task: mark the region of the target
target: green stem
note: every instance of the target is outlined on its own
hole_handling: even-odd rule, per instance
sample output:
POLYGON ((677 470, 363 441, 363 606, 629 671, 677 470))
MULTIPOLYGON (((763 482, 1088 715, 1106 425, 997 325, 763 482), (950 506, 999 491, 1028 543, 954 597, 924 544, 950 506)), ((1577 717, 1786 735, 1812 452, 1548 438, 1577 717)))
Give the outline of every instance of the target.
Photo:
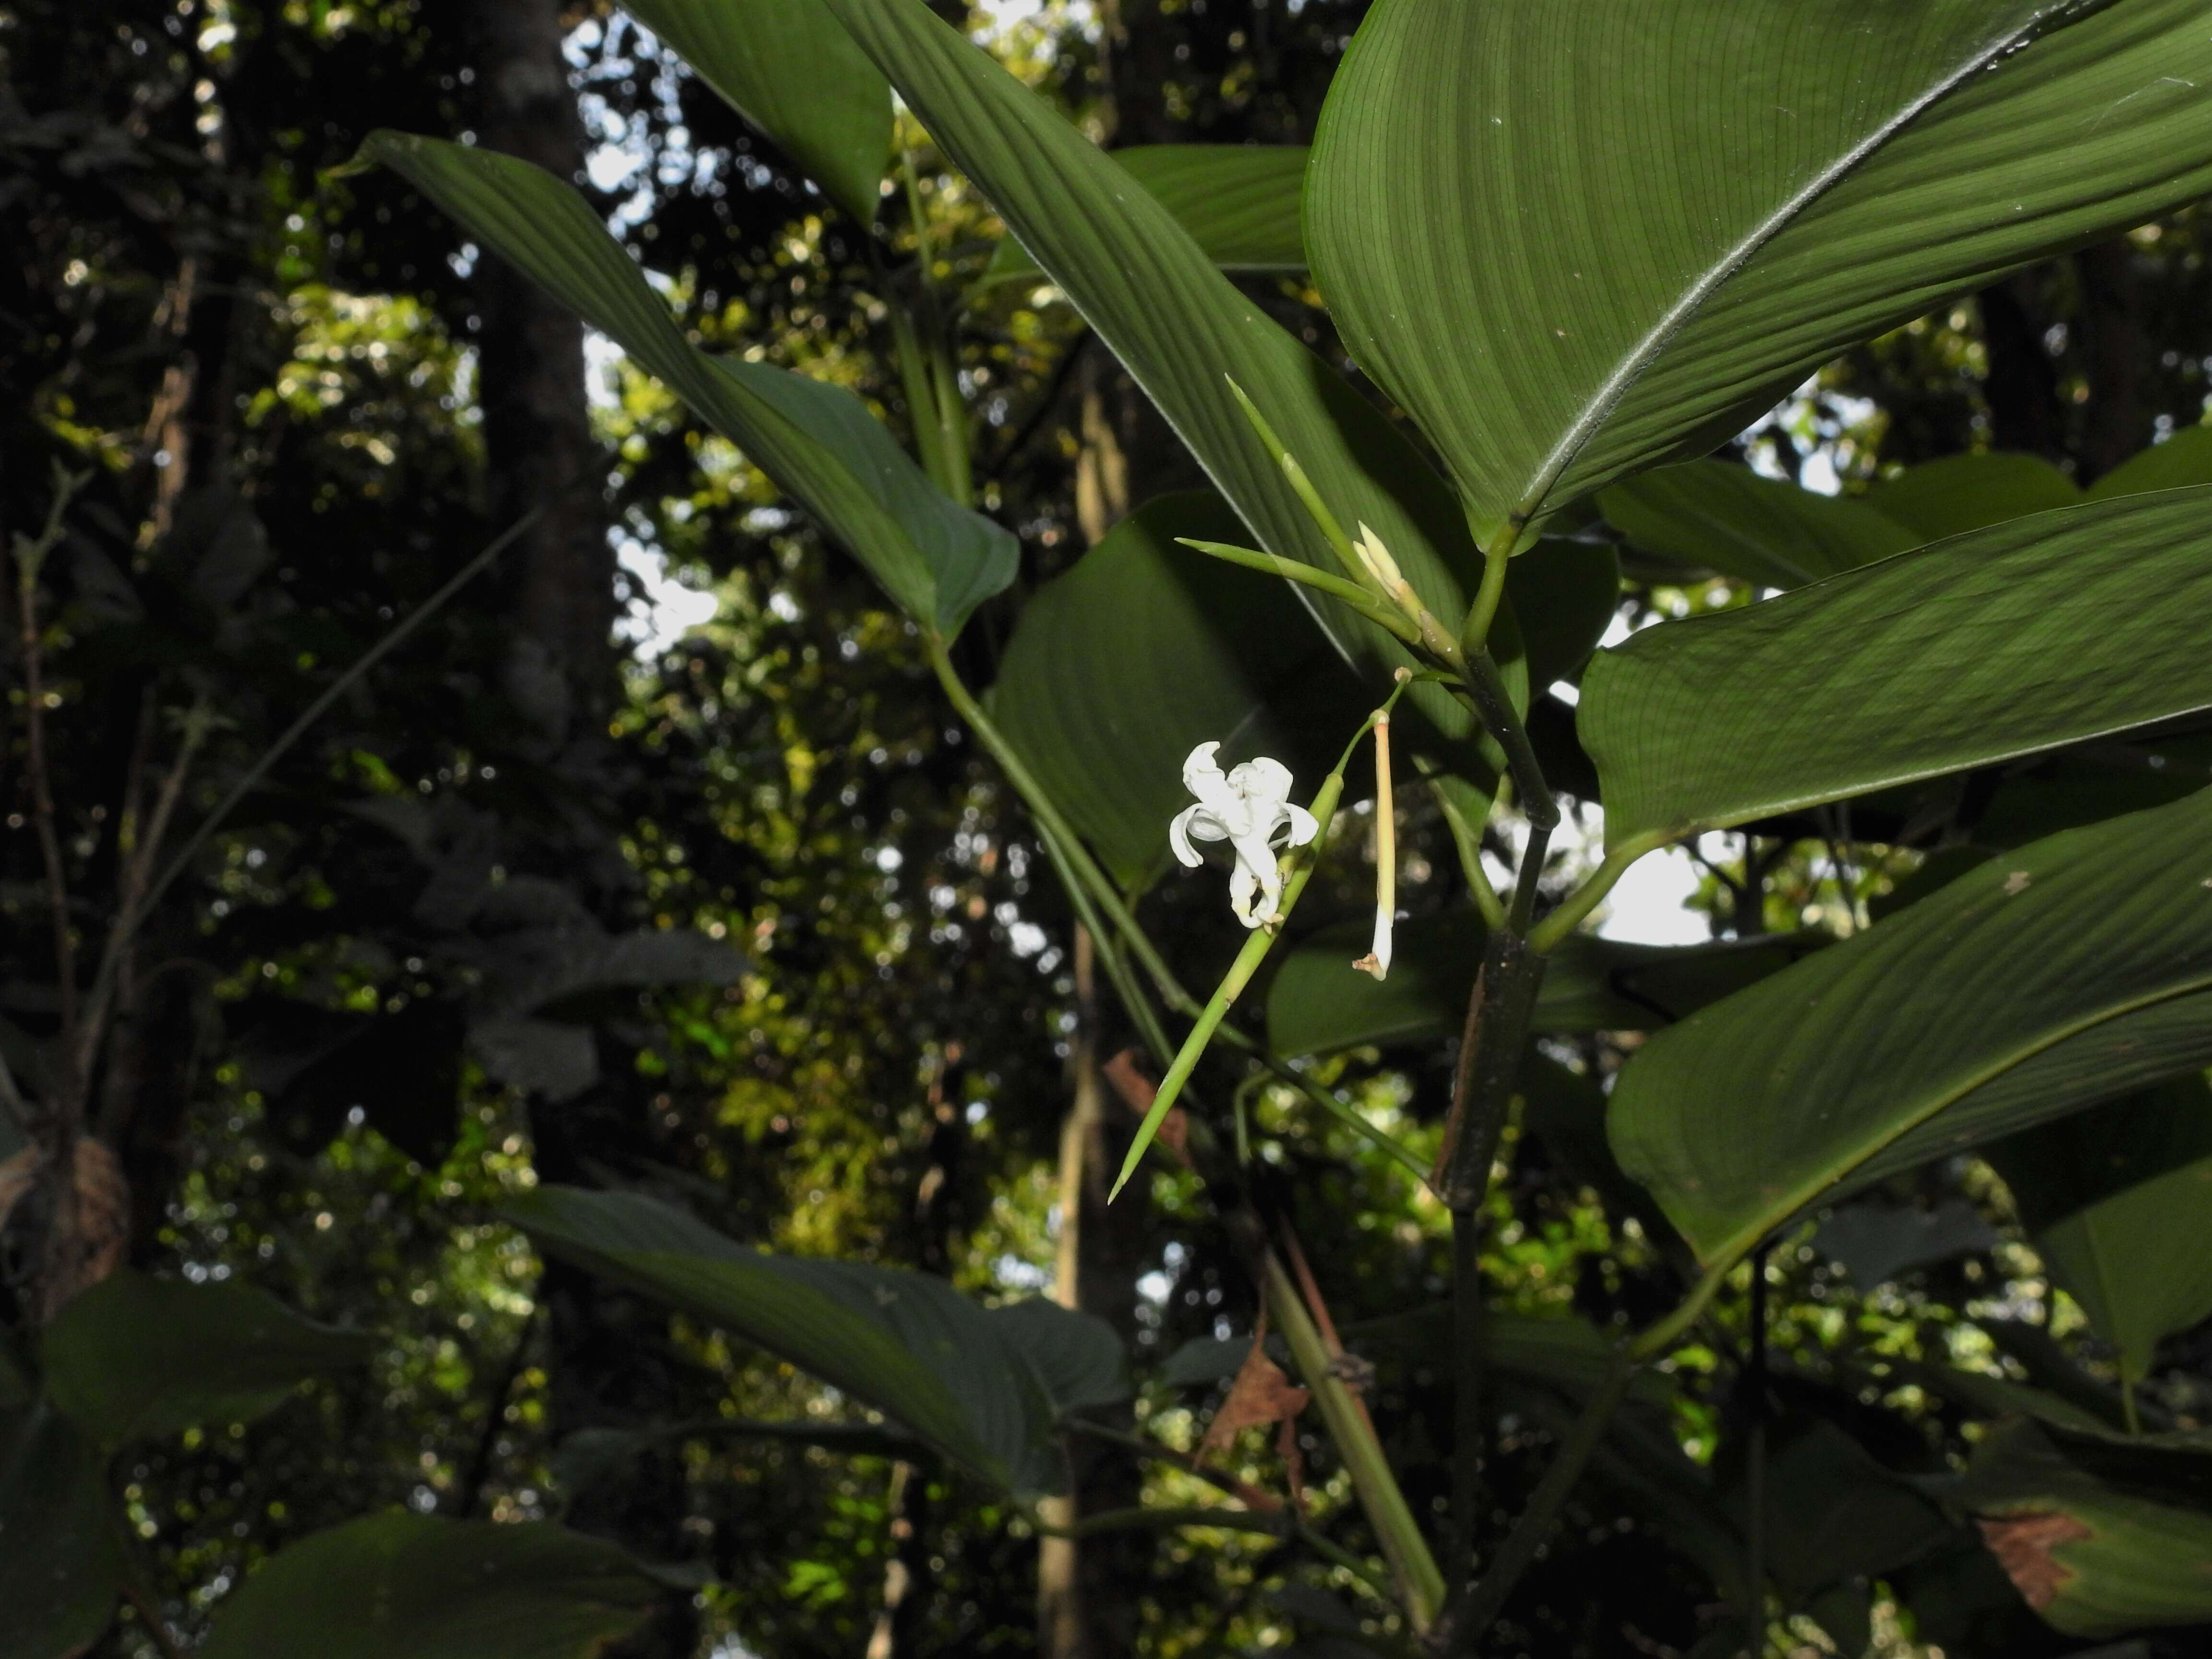
POLYGON ((1363 1117, 1353 1107, 1334 1097, 1333 1094, 1273 1055, 1262 1056, 1270 1074, 1299 1091, 1306 1098, 1383 1152, 1424 1183, 1427 1182, 1431 1172, 1428 1164, 1409 1148, 1363 1117))
POLYGON ((1505 908, 1482 865, 1480 832, 1451 797, 1448 785, 1442 777, 1430 774, 1419 756, 1415 764, 1422 767, 1452 837, 1471 896, 1487 928, 1495 930, 1506 925, 1505 908))
POLYGON ((915 447, 923 468, 933 483, 948 493, 954 477, 943 446, 944 430, 928 357, 906 302, 894 295, 887 301, 902 391, 907 402, 915 447))
POLYGON ((2143 1432, 2135 1379, 2124 1374, 2119 1381, 2124 1428, 2130 1436, 2139 1436, 2143 1432))
POLYGON ((1539 955, 1551 955, 1582 924, 1618 884, 1632 866, 1664 843, 1664 836, 1645 836, 1611 849, 1597 871, 1529 932, 1530 947, 1539 955))
POLYGON ((1462 631, 1462 648, 1471 654, 1486 650, 1488 637, 1503 599, 1512 556, 1521 532, 1517 526, 1510 526, 1492 548, 1485 550, 1485 574, 1462 631))
POLYGON ((1266 1302, 1312 1395, 1375 1531, 1409 1623, 1418 1633, 1428 1629, 1442 1608, 1445 1582, 1365 1415, 1343 1381, 1333 1372, 1327 1348, 1292 1281, 1271 1248, 1261 1251, 1266 1302))
POLYGON ((962 507, 972 507, 975 499, 971 447, 966 404, 959 386, 957 358, 951 341, 941 321, 933 319, 930 358, 945 479, 942 485, 946 495, 962 507))
POLYGON ((1127 1012, 1162 1066, 1170 1062, 1175 1051, 1154 1009, 1115 942, 1114 934, 1102 925, 1089 891, 1070 862, 1056 836, 1040 822, 1039 837, 1077 914, 1079 921, 1090 933, 1093 945, 1127 1012))
POLYGON ((1224 376, 1232 393, 1251 426, 1276 461, 1311 519, 1355 583, 1366 590, 1368 574, 1355 550, 1352 540, 1322 498, 1316 486, 1254 403, 1233 378, 1224 376))
POLYGON ((1462 684, 1486 727, 1504 750, 1514 783, 1521 795, 1522 809, 1534 828, 1549 832, 1560 821, 1558 805, 1500 672, 1487 650, 1474 650, 1464 654, 1462 684))

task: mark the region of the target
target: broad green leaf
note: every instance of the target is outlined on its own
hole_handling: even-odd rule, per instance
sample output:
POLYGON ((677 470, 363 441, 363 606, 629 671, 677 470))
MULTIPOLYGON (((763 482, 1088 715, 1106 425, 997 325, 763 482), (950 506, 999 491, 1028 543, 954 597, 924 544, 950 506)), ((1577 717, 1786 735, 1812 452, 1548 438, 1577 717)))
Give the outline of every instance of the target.
POLYGON ((2140 223, 2212 186, 2212 116, 2197 88, 2212 82, 2212 41, 2196 0, 1937 0, 1872 7, 1817 1, 1379 0, 1356 35, 1324 106, 1307 193, 1308 251, 1352 355, 1419 422, 1449 461, 1486 543, 1513 514, 1537 515, 1647 465, 1710 449, 1841 350, 2047 253, 2140 223))
POLYGON ((2199 1463, 2203 1455, 2147 1439, 2135 1447, 2109 1446, 2086 1456, 2089 1438, 2025 1423, 1999 1428, 1983 1440, 1966 1477, 1943 1492, 1948 1500, 1973 1514, 1987 1543, 2026 1600, 2051 1626, 2077 1638, 2109 1638, 2142 1629, 2212 1622, 2212 1512, 2201 1492, 2173 1491, 2176 1457, 2199 1463))
MULTIPOLYGON (((1269 1045, 1285 1057, 1331 1052, 1366 1045, 1437 1042, 1460 1031, 1484 943, 1481 922, 1470 913, 1453 912, 1400 924, 1390 977, 1380 983, 1351 969, 1369 943, 1365 921, 1323 930, 1285 954, 1268 993, 1269 1045)), ((1566 941, 1553 957, 1536 1006, 1534 1030, 1541 1033, 1657 1030, 1784 969, 1826 941, 1811 936, 1782 936, 1695 946, 1663 946, 1626 943, 1581 935, 1566 941)))
POLYGON ((1620 567, 1618 553, 1610 545, 1548 538, 1510 564, 1506 588, 1522 639, 1531 689, 1540 693, 1559 680, 1579 672, 1613 623, 1620 605, 1620 567))
POLYGON ((125 1268, 71 1300, 46 1329, 42 1345, 46 1389, 57 1405, 102 1449, 112 1451, 136 1440, 164 1437, 198 1425, 251 1421, 282 1405, 299 1382, 363 1363, 374 1346, 374 1338, 307 1322, 263 1291, 234 1283, 196 1285, 151 1278, 125 1268))
POLYGON ((2051 463, 2036 455, 2009 452, 1991 452, 1949 457, 1911 468, 1875 487, 1863 499, 1865 505, 1913 531, 1918 543, 1937 541, 2033 514, 2079 506, 2085 498, 2081 490, 2051 463))
POLYGON ((1169 821, 1190 801, 1180 775, 1186 757, 1201 742, 1222 740, 1231 761, 1267 754, 1291 766, 1301 791, 1310 794, 1332 766, 1360 716, 1359 683, 1308 619, 1286 581, 1176 545, 1176 537, 1235 543, 1243 532, 1232 510, 1211 490, 1166 496, 1143 507, 1029 600, 986 702, 993 718, 1052 798, 1121 883, 1138 884, 1165 860, 1169 821))
POLYGON ((1743 609, 1645 629, 1595 659, 1585 678, 1577 729, 1603 780, 1608 842, 1614 847, 1736 823, 2046 750, 2212 707, 2212 661, 2199 643, 2212 618, 2212 487, 2134 496, 2024 518, 1961 537, 1743 609))
POLYGON ((1650 1188, 1705 1263, 1732 1262, 1776 1226, 1822 1197, 2204 1066, 2212 1049, 2212 789, 2174 805, 2053 837, 1972 870, 1910 908, 1652 1036, 1624 1070, 1613 1092, 1610 1133, 1624 1169, 1650 1188))
POLYGON ((124 1566, 102 1457, 66 1418, 43 1401, 25 1412, 0 1417, 0 1659, 75 1659, 110 1625, 123 1584, 124 1566))
POLYGON ((319 1659, 592 1659, 636 1630, 666 1592, 618 1548, 603 1540, 548 1524, 507 1525, 391 1512, 345 1523, 285 1548, 258 1569, 222 1607, 213 1633, 198 1651, 203 1659, 263 1659, 312 1653, 319 1659))
POLYGON ((2117 496, 2212 483, 2212 426, 2198 425, 2175 432, 2167 441, 2143 451, 2097 481, 2087 491, 2089 500, 2106 500, 2117 496))
MULTIPOLYGON (((1305 146, 1218 145, 1153 145, 1111 151, 1112 159, 1173 216, 1218 269, 1238 273, 1295 272, 1304 270, 1301 197, 1310 151, 1305 146)), ((1037 279, 1042 273, 1018 240, 1011 237, 1000 242, 981 279, 982 285, 1037 279)))
MULTIPOLYGON (((1454 494, 1387 416, 1234 287, 1174 216, 1044 101, 918 0, 823 0, 883 70, 952 160, 975 181, 1015 236, 1129 369, 1268 552, 1338 571, 1336 559, 1231 393, 1232 379, 1265 416, 1348 532, 1364 522, 1380 537, 1426 605, 1453 626, 1466 612, 1480 578, 1479 556, 1454 494)), ((1411 656, 1385 631, 1322 599, 1316 614, 1376 682, 1411 656)), ((1407 699, 1449 737, 1470 732, 1473 721, 1438 685, 1413 686, 1407 699)), ((1516 637, 1504 629, 1497 645, 1510 685, 1524 698, 1527 681, 1516 637)))
POLYGON ((1972 1205, 1961 1199, 1949 1200, 1932 1209, 1886 1204, 1871 1199, 1842 1207, 1820 1224, 1812 1241, 1813 1249, 1843 1265, 1861 1291, 1872 1291, 1905 1272, 1995 1248, 2001 1237, 1972 1205))
POLYGON ((1607 519, 1636 546, 1652 553, 1775 588, 1796 588, 1908 550, 1929 540, 1861 501, 1823 495, 1720 460, 1701 460, 1652 471, 1612 486, 1599 497, 1607 519))
POLYGON ((514 1202, 506 1213, 544 1249, 753 1342, 891 1417, 983 1477, 1021 1493, 1054 1490, 1064 1476, 1054 1426, 1061 1412, 1100 1400, 1105 1344, 1087 1316, 1056 1308, 990 1312, 932 1276, 857 1263, 776 1256, 743 1248, 678 1210, 636 1195, 547 1187, 514 1202))
POLYGON ((1832 1422, 1795 1412, 1770 1426, 1765 1539, 1768 1569, 1793 1602, 1802 1605, 1828 1588, 1853 1579, 1887 1573, 1937 1549, 1955 1533, 1938 1507, 1876 1460, 1856 1438, 1832 1422))
POLYGON ((2196 1076, 2029 1131, 1990 1147, 1986 1156, 2011 1188, 2023 1221, 2050 1270, 2082 1307, 2094 1329, 2117 1350, 2120 1373, 2132 1384, 2148 1376, 2159 1341, 2212 1316, 2212 1086, 2196 1076))
POLYGON ((729 104, 785 149, 817 183, 865 228, 873 223, 892 137, 893 114, 888 82, 815 0, 623 0, 623 8, 668 45, 729 104))
POLYGON ((981 602, 1007 586, 1018 568, 1019 544, 1002 528, 944 497, 856 397, 839 387, 740 358, 709 356, 691 346, 651 285, 574 190, 532 165, 494 152, 400 133, 376 132, 363 144, 362 159, 395 169, 485 244, 623 347, 820 520, 913 618, 951 637, 981 602))

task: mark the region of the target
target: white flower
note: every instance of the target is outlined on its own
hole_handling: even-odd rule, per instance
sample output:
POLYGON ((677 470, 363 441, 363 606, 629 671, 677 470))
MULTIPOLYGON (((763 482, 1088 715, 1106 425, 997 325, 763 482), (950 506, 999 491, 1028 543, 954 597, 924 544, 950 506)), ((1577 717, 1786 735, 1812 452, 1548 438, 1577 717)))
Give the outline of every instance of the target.
POLYGON ((1304 845, 1314 842, 1320 828, 1310 812, 1288 801, 1293 775, 1280 762, 1263 757, 1239 764, 1224 776, 1216 759, 1218 742, 1196 747, 1186 762, 1182 776, 1198 802, 1174 818, 1169 833, 1176 855, 1185 866, 1197 868, 1204 862, 1191 839, 1230 842, 1237 861, 1230 888, 1233 908, 1247 929, 1256 929, 1274 921, 1282 894, 1277 848, 1304 845), (1255 909, 1253 902, 1255 893, 1263 902, 1255 909))

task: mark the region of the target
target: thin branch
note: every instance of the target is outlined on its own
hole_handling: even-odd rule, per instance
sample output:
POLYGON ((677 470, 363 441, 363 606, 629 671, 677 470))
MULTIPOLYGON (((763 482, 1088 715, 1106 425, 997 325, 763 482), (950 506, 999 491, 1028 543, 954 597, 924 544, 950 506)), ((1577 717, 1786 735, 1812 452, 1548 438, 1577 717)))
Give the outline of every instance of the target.
POLYGON ((126 1577, 124 1588, 125 1596, 137 1614, 142 1624, 165 1659, 188 1659, 185 1652, 172 1634, 149 1594, 137 1581, 134 1574, 126 1577))

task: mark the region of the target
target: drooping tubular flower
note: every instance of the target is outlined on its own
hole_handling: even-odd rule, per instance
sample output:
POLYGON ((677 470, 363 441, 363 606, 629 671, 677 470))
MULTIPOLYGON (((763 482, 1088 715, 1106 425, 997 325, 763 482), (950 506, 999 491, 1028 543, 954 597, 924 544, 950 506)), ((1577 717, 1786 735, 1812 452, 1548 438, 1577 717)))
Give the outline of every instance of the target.
POLYGON ((1232 907, 1246 929, 1257 929, 1275 920, 1282 890, 1277 849, 1314 842, 1320 828, 1311 812, 1288 801, 1293 778, 1281 763, 1264 757, 1239 764, 1224 775, 1215 758, 1220 744, 1209 741, 1193 750, 1183 767, 1183 781, 1199 802, 1179 814, 1170 824, 1170 842, 1176 857, 1186 867, 1197 868, 1204 862, 1191 840, 1230 842, 1237 860, 1230 887, 1232 907))

